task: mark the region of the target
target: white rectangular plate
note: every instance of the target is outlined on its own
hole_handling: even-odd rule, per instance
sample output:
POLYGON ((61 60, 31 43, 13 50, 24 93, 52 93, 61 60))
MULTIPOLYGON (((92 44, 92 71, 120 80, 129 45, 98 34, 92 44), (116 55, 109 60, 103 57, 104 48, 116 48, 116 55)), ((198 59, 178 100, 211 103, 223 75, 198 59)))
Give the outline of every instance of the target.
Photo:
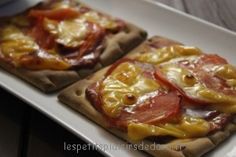
MULTIPOLYGON (((86 0, 85 2, 91 6, 113 15, 131 22, 146 29, 150 36, 155 35, 159 35, 180 41, 188 45, 193 45, 199 47, 206 52, 214 52, 228 59, 232 63, 236 66, 236 35, 235 33, 192 17, 180 12, 155 2, 144 0, 86 0)), ((35 108, 44 113, 74 133, 88 142, 95 144, 103 144, 109 146, 113 146, 125 143, 124 142, 93 123, 84 117, 58 102, 56 95, 46 95, 40 92, 26 83, 15 77, 0 69, 0 85, 14 94, 35 108)), ((229 157, 233 157, 236 151, 236 136, 233 136, 223 144, 207 155, 210 157, 220 157, 224 156, 229 157)), ((138 151, 123 149, 119 150, 113 149, 109 149, 102 152, 109 156, 119 157, 117 156, 127 157, 132 156, 141 157, 147 155, 138 151)), ((11 10, 12 6, 7 8, 0 8, 0 12, 10 14, 17 9, 15 8, 11 10)), ((25 0, 28 5, 38 0, 25 0)))

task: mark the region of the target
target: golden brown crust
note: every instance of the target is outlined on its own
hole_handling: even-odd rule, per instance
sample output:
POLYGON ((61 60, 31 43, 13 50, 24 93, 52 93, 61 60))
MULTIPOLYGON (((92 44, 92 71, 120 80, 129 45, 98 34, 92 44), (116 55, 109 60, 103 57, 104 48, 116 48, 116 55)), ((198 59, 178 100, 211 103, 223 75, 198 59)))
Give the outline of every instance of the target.
MULTIPOLYGON (((120 131, 117 129, 108 128, 108 124, 104 118, 90 103, 86 98, 85 93, 86 88, 90 85, 96 81, 100 80, 104 75, 109 67, 107 67, 84 79, 67 88, 59 94, 58 99, 65 104, 69 105, 69 106, 78 111, 110 132, 119 137, 130 143, 137 144, 148 145, 149 149, 144 151, 154 156, 159 157, 199 157, 216 147, 217 145, 230 135, 230 133, 236 130, 236 125, 230 124, 222 131, 217 132, 207 137, 192 139, 182 139, 174 140, 168 143, 164 144, 160 144, 149 141, 145 140, 138 143, 132 141, 127 137, 127 133, 120 131), (158 148, 154 150, 152 148, 158 148)), ((147 41, 141 45, 134 50, 129 54, 127 56, 132 58, 135 55, 134 51, 138 53, 143 51, 144 46, 149 41, 147 41)), ((154 37, 150 39, 163 41, 167 44, 168 39, 160 37, 154 37)), ((170 45, 176 44, 180 44, 176 42, 170 41, 170 45)))
POLYGON ((107 40, 107 45, 103 53, 101 54, 100 59, 102 65, 104 66, 108 65, 112 63, 116 60, 121 57, 126 53, 133 49, 133 48, 137 46, 141 43, 146 39, 147 33, 139 28, 135 26, 132 24, 128 24, 127 30, 118 34, 107 40))
POLYGON ((147 33, 143 30, 131 24, 127 23, 127 31, 122 31, 116 34, 110 35, 106 38, 106 48, 102 53, 100 57, 100 61, 92 68, 75 70, 57 71, 49 70, 43 70, 35 71, 23 69, 15 68, 4 63, 0 62, 0 66, 7 71, 34 85, 34 86, 47 93, 56 91, 80 79, 85 77, 103 67, 108 65, 112 63, 119 58, 142 42, 146 39, 147 33))
POLYGON ((127 54, 126 57, 130 58, 132 59, 141 54, 147 51, 149 51, 150 45, 152 45, 154 46, 154 43, 156 48, 160 48, 173 45, 182 45, 182 44, 176 41, 169 39, 159 36, 155 36, 153 37, 148 39, 142 44, 137 47, 132 51, 127 54))
POLYGON ((3 62, 0 62, 0 67, 13 74, 30 83, 44 92, 47 93, 58 90, 80 79, 79 75, 74 71, 70 70, 66 71, 57 71, 47 70, 33 71, 21 69, 18 69, 10 65, 3 62))

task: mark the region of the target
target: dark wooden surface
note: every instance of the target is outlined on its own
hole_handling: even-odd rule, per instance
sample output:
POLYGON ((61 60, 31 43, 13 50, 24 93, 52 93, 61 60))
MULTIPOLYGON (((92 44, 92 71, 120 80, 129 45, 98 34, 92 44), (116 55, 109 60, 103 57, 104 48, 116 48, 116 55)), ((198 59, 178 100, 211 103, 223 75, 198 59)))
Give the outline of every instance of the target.
POLYGON ((200 18, 231 30, 236 31, 236 0, 154 0, 162 3, 182 11, 192 15, 200 18))
POLYGON ((0 157, 78 157, 93 156, 100 157, 104 157, 100 153, 94 150, 73 151, 69 151, 64 149, 64 143, 71 144, 78 144, 82 146, 87 144, 85 142, 78 138, 56 123, 32 108, 6 91, 0 87, 1 106, 0 104, 0 157))
MULTIPOLYGON (((63 142, 73 143, 80 144, 85 144, 84 142, 73 135, 57 124, 47 118, 43 115, 36 111, 32 109, 22 102, 13 96, 2 89, 0 89, 0 94, 1 100, 4 99, 5 101, 0 103, 0 157, 48 157, 79 156, 81 157, 90 155, 93 156, 102 156, 100 153, 93 151, 92 152, 88 151, 79 152, 79 154, 72 152, 67 152, 63 150, 63 142)), ((158 1, 172 7, 200 18, 231 30, 236 31, 236 0, 153 0, 158 1)))
POLYGON ((26 154, 26 156, 31 157, 73 157, 86 157, 90 156, 103 157, 100 153, 94 150, 74 151, 72 151, 64 150, 64 144, 73 144, 82 145, 80 146, 86 145, 86 143, 75 136, 51 120, 46 117, 41 115, 42 114, 37 111, 33 110, 31 113, 31 118, 29 126, 29 133, 28 144, 27 142, 28 148, 26 154))
POLYGON ((23 134, 25 126, 25 123, 27 123, 26 117, 24 116, 27 116, 27 105, 20 101, 16 98, 5 91, 1 89, 0 90, 0 97, 2 101, 1 100, 0 109, 0 156, 3 157, 12 157, 21 156, 21 151, 24 146, 20 143, 22 143, 24 139, 21 135, 23 134))

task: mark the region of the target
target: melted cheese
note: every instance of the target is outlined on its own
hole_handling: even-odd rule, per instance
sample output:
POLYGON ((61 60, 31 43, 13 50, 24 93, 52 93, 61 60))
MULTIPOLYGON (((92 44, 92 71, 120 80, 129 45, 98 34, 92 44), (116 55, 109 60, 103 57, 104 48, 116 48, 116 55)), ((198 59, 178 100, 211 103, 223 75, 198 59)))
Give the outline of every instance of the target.
POLYGON ((119 114, 122 107, 122 106, 127 105, 132 105, 138 102, 143 101, 146 99, 142 96, 148 93, 154 92, 155 91, 160 88, 160 86, 156 81, 149 78, 147 78, 142 75, 140 67, 134 64, 126 62, 119 65, 102 83, 102 95, 103 109, 108 116, 113 117, 117 117, 119 114))
POLYGON ((64 1, 62 2, 56 2, 52 3, 52 4, 51 8, 54 9, 58 9, 67 8, 71 8, 72 6, 69 1, 64 1))
POLYGON ((166 136, 166 135, 175 137, 180 138, 189 138, 200 137, 204 136, 208 134, 210 130, 210 124, 206 121, 200 118, 197 118, 184 116, 181 121, 180 123, 175 124, 169 123, 157 125, 152 125, 140 123, 130 123, 128 126, 128 135, 131 140, 137 141, 152 136, 166 136))
MULTIPOLYGON (((179 61, 185 59, 191 61, 196 61, 201 53, 199 49, 190 47, 178 46, 172 46, 139 55, 136 59, 140 61, 157 65, 161 64, 161 70, 166 76, 170 80, 182 88, 185 93, 190 96, 195 98, 205 100, 212 103, 211 107, 220 111, 231 113, 236 113, 236 98, 222 94, 222 93, 213 91, 207 88, 202 84, 186 69, 182 68, 176 64, 179 61), (228 105, 221 105, 226 104, 228 105)), ((156 82, 150 79, 144 77, 141 73, 142 70, 137 65, 129 63, 122 63, 113 71, 111 75, 104 80, 102 86, 102 93, 103 109, 108 116, 113 117, 117 117, 124 105, 132 105, 138 102, 143 95, 160 90, 160 85, 156 82)), ((200 118, 183 115, 181 121, 177 123, 169 123, 152 125, 132 122, 128 125, 128 135, 130 139, 135 141, 144 139, 151 136, 172 136, 178 138, 192 138, 206 136, 210 130, 210 124, 205 120, 200 118)), ((235 87, 236 81, 236 76, 231 66, 215 67, 215 72, 218 76, 228 80, 228 83, 235 87)))
POLYGON ((217 76, 218 76, 224 79, 236 79, 236 72, 235 67, 231 66, 233 65, 227 64, 223 64, 225 65, 216 65, 213 69, 217 76))
POLYGON ((76 47, 80 46, 83 42, 83 41, 89 32, 88 28, 88 24, 85 21, 77 19, 69 20, 67 20, 59 22, 53 20, 45 19, 44 22, 44 28, 56 37, 56 41, 61 44, 67 47, 76 47))
POLYGON ((179 45, 175 45, 175 46, 166 47, 159 49, 153 49, 153 51, 151 52, 144 53, 139 55, 137 58, 140 61, 149 63, 154 64, 158 64, 171 60, 171 59, 184 56, 199 55, 202 53, 198 48, 192 47, 183 46, 179 45))
MULTIPOLYGON (((162 64, 161 67, 162 74, 163 72, 168 80, 169 80, 173 83, 177 85, 188 95, 195 98, 199 98, 200 97, 199 92, 206 88, 194 78, 189 71, 176 65, 175 63, 169 63, 167 64, 162 64), (189 81, 188 76, 190 76, 192 77, 189 81)), ((189 56, 189 59, 196 59, 198 57, 194 56, 191 56, 191 58, 189 56)))
POLYGON ((232 113, 234 113, 232 114, 236 113, 236 105, 232 104, 227 104, 227 106, 224 104, 212 104, 214 105, 209 105, 211 109, 223 112, 224 113, 230 113, 228 114, 232 113))
MULTIPOLYGON (((200 95, 205 98, 209 99, 216 104, 211 105, 211 108, 227 113, 236 113, 236 99, 235 97, 226 95, 206 88, 199 92, 199 96, 200 95)), ((209 68, 211 72, 215 73, 216 76, 221 78, 225 80, 227 85, 231 87, 231 89, 235 90, 236 86, 236 74, 235 67, 231 66, 233 65, 226 64, 222 64, 224 65, 216 65, 204 66, 205 70, 209 70, 209 68)))
POLYGON ((18 28, 12 25, 10 25, 1 30, 1 38, 0 36, 1 43, 0 45, 1 53, 5 58, 10 59, 11 62, 16 66, 22 66, 28 69, 37 70, 41 69, 45 69, 62 70, 67 69, 71 66, 68 63, 60 58, 57 53, 49 51, 48 52, 42 51, 34 40, 28 36, 24 35, 18 28), (30 57, 30 53, 34 53, 34 58, 30 57), (34 59, 38 60, 38 62, 35 62, 34 59))
MULTIPOLYGON (((182 79, 189 75, 191 75, 191 72, 186 69, 182 68, 175 63, 182 58, 176 59, 175 59, 169 62, 161 64, 161 70, 169 80, 173 83, 177 85, 189 96, 194 98, 203 100, 210 103, 214 104, 215 108, 220 109, 220 111, 224 111, 226 110, 232 113, 236 113, 235 109, 234 110, 226 109, 227 107, 231 108, 235 108, 231 105, 236 105, 236 98, 232 96, 226 95, 220 92, 215 91, 210 89, 206 87, 195 78, 192 75, 193 79, 190 80, 182 79), (223 104, 224 108, 218 107, 218 106, 222 105, 223 104)), ((234 78, 234 77, 234 73, 233 75, 228 68, 222 68, 227 70, 224 72, 220 70, 220 73, 221 77, 224 78, 234 78)), ((192 56, 185 59, 189 60, 197 60, 197 56, 192 56)), ((219 68, 211 68, 212 70, 216 69, 215 71, 216 73, 219 72, 217 69, 222 69, 218 67, 219 68)), ((228 83, 234 83, 234 79, 233 80, 233 81, 228 83)), ((231 80, 233 79, 228 79, 231 80)))
MULTIPOLYGON (((116 26, 118 26, 116 21, 110 17, 108 17, 105 15, 99 14, 98 12, 90 10, 91 11, 89 11, 85 13, 80 16, 80 20, 87 21, 98 24, 102 27, 108 29, 113 29, 118 27, 116 26)), ((85 7, 87 7, 82 4, 79 4, 79 6, 76 6, 76 3, 73 3, 68 1, 65 1, 61 2, 56 2, 52 4, 52 9, 57 9, 68 8, 72 8, 74 7, 76 9, 85 7)))
POLYGON ((111 19, 110 18, 105 16, 99 15, 99 13, 94 11, 91 11, 87 12, 80 17, 80 18, 90 22, 98 24, 102 27, 108 29, 112 29, 117 27, 117 22, 115 20, 111 19))
POLYGON ((225 103, 229 105, 229 104, 233 104, 236 105, 236 99, 235 97, 226 95, 219 92, 214 91, 210 89, 204 88, 206 89, 201 89, 203 90, 199 91, 199 95, 203 97, 211 100, 211 102, 219 104, 221 104, 225 103))
MULTIPOLYGON (((211 69, 212 73, 213 71, 215 75, 216 76, 226 81, 227 85, 231 87, 231 88, 235 90, 236 88, 236 71, 235 67, 229 64, 224 64, 222 65, 213 65, 208 69, 211 69)), ((208 67, 203 67, 207 70, 208 67)))
POLYGON ((38 49, 38 45, 29 37, 24 35, 18 28, 12 25, 10 25, 1 30, 1 34, 0 38, 1 42, 0 49, 1 47, 1 52, 4 56, 16 59, 15 61, 17 61, 17 58, 25 54, 28 54, 34 52, 38 49))

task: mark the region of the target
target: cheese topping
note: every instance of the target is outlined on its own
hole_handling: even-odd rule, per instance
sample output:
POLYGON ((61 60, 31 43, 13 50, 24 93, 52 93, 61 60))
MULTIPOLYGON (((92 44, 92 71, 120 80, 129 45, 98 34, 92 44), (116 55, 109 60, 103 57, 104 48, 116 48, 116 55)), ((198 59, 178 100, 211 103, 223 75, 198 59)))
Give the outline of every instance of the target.
MULTIPOLYGON (((88 7, 88 11, 82 14, 80 14, 82 15, 78 18, 84 21, 87 21, 98 24, 102 27, 108 29, 112 29, 117 28, 118 24, 117 24, 116 20, 115 20, 110 17, 108 17, 104 15, 102 15, 95 11, 91 10, 88 7)), ((53 3, 52 8, 53 9, 73 8, 73 4, 72 3, 67 1, 62 1, 64 2, 59 2, 53 3)), ((79 6, 77 6, 74 4, 75 5, 75 9, 77 9, 79 10, 85 6, 83 4, 79 4, 79 6)))
MULTIPOLYGON (((209 107, 223 112, 232 113, 236 113, 236 99, 234 97, 209 88, 195 74, 193 69, 197 68, 197 62, 202 55, 202 53, 198 48, 181 46, 177 45, 177 46, 166 47, 158 50, 154 49, 150 52, 143 53, 136 56, 136 59, 141 62, 154 64, 166 78, 170 82, 177 86, 188 96, 192 98, 203 100, 210 103, 209 107)), ((102 107, 105 114, 112 118, 116 118, 120 115, 121 111, 124 107, 131 106, 131 107, 141 102, 145 102, 145 95, 167 90, 155 80, 145 76, 141 67, 137 64, 129 62, 124 62, 117 66, 110 75, 108 75, 101 85, 102 107)), ((212 124, 203 118, 183 114, 181 118, 176 120, 162 123, 149 124, 147 123, 139 123, 131 119, 128 123, 128 135, 130 139, 135 141, 144 139, 145 138, 153 136, 172 136, 178 138, 192 138, 206 136, 211 130, 212 124)), ((208 64, 202 66, 205 68, 210 69, 209 73, 213 72, 216 76, 226 80, 227 84, 233 88, 235 88, 236 82, 236 76, 234 67, 227 65, 213 65, 216 67, 207 68, 208 64)))
POLYGON ((67 1, 62 1, 64 2, 54 2, 51 7, 53 9, 61 9, 64 8, 62 9, 67 8, 71 8, 71 2, 67 1))
MULTIPOLYGON (((231 105, 236 105, 236 98, 233 96, 224 94, 219 91, 216 91, 208 88, 196 78, 195 77, 193 73, 185 68, 183 68, 177 64, 176 64, 179 60, 183 60, 185 59, 191 62, 198 59, 198 56, 191 56, 189 57, 185 57, 174 59, 168 62, 161 64, 160 68, 161 72, 165 75, 167 79, 178 86, 189 96, 193 98, 200 99, 205 101, 216 105, 220 105, 224 104, 225 108, 229 107, 231 105)), ((232 86, 232 88, 235 88, 235 78, 236 78, 234 70, 232 66, 228 65, 217 65, 214 67, 205 66, 209 69, 215 73, 215 74, 223 79, 226 79, 228 84, 232 86)), ((235 108, 234 110, 226 110, 231 113, 235 113, 236 112, 235 108)), ((226 109, 217 107, 215 108, 222 109, 224 109, 219 111, 225 111, 226 109)))
POLYGON ((67 47, 70 47, 75 48, 81 45, 84 41, 84 40, 90 32, 92 28, 90 30, 89 25, 87 22, 89 22, 97 24, 106 29, 113 29, 118 27, 117 22, 103 15, 99 15, 99 13, 94 11, 89 11, 79 16, 78 18, 61 21, 59 22, 55 20, 45 19, 44 22, 44 28, 49 32, 55 36, 56 36, 56 41, 61 44, 67 47))
POLYGON ((45 19, 44 22, 44 28, 52 34, 56 36, 56 41, 61 44, 67 47, 75 47, 73 48, 80 46, 83 42, 83 41, 89 32, 88 25, 85 21, 77 19, 70 20, 66 20, 59 22, 53 20, 47 19, 45 19))
POLYGON ((111 117, 115 117, 119 116, 121 109, 124 105, 132 105, 140 101, 144 101, 145 99, 145 94, 154 92, 155 91, 160 88, 161 88, 159 84, 154 80, 146 77, 142 74, 142 71, 140 67, 132 63, 126 62, 120 64, 102 83, 102 90, 101 88, 102 94, 102 99, 103 109, 107 115, 111 117))
POLYGON ((211 69, 213 69, 213 70, 216 74, 218 76, 224 79, 236 79, 236 72, 235 67, 231 66, 233 65, 227 64, 223 64, 225 65, 217 65, 211 69))
POLYGON ((105 37, 111 33, 122 30, 119 28, 124 25, 120 21, 89 8, 77 1, 57 1, 55 2, 46 2, 23 13, 2 21, 2 27, 0 31, 0 50, 1 48, 0 56, 4 61, 11 62, 16 66, 21 66, 25 68, 38 70, 45 69, 63 70, 77 66, 91 66, 97 62, 100 54, 105 46, 105 37), (37 51, 45 50, 44 55, 40 55, 37 51), (58 67, 55 63, 63 65, 58 67), (34 52, 37 53, 30 54, 34 52))
POLYGON ((188 56, 195 55, 199 55, 203 52, 197 48, 193 47, 182 46, 180 45, 176 45, 174 46, 166 47, 159 49, 155 49, 153 48, 152 52, 147 52, 139 55, 136 59, 143 62, 154 64, 156 64, 156 65, 170 60, 177 57, 188 56))
POLYGON ((98 24, 102 27, 108 29, 113 29, 117 27, 118 26, 116 21, 105 16, 99 15, 99 13, 94 11, 91 11, 87 12, 85 14, 81 15, 80 19, 84 19, 83 20, 98 24))
MULTIPOLYGON (((198 80, 194 76, 190 71, 182 67, 178 66, 178 61, 186 60, 186 64, 196 61, 202 53, 198 48, 182 46, 180 44, 175 46, 166 47, 159 49, 153 49, 149 52, 144 53, 137 56, 136 59, 140 61, 149 63, 157 65, 161 64, 161 70, 167 78, 169 80, 177 85, 188 95, 192 97, 197 99, 199 98, 206 101, 215 104, 216 108, 221 110, 219 111, 226 111, 232 113, 236 113, 236 107, 232 106, 236 105, 236 98, 233 96, 227 95, 220 92, 215 91, 208 88, 198 80), (227 104, 228 106, 218 107, 223 104, 227 104), (228 107, 230 109, 225 109, 228 107)), ((208 72, 214 72, 216 76, 226 80, 226 84, 234 90, 236 87, 236 74, 235 69, 232 65, 226 64, 221 65, 202 65, 207 70, 211 70, 208 72)))
POLYGON ((181 122, 175 124, 170 123, 155 125, 151 125, 139 123, 130 123, 128 127, 128 135, 130 139, 136 141, 141 140, 147 137, 154 136, 165 136, 167 135, 179 138, 188 138, 199 137, 204 136, 208 134, 210 129, 210 124, 206 121, 200 118, 191 117, 185 116, 183 116, 181 122))
POLYGON ((197 98, 201 97, 207 101, 209 101, 213 103, 217 103, 226 102, 224 103, 236 102, 236 100, 234 97, 223 94, 209 89, 202 84, 198 81, 194 77, 189 71, 176 65, 177 64, 164 64, 161 66, 161 70, 169 80, 173 82, 182 88, 187 94, 192 96, 193 97, 197 98), (191 78, 192 79, 182 79, 188 77, 190 74, 191 78))
MULTIPOLYGON (((221 65, 213 65, 212 67, 208 68, 209 69, 215 73, 215 77, 216 76, 226 81, 226 84, 231 87, 232 90, 236 90, 236 71, 235 67, 229 64, 225 64, 221 65)), ((206 66, 205 69, 208 69, 207 68, 206 66)))
POLYGON ((11 25, 2 29, 0 33, 0 39, 1 43, 0 46, 1 52, 5 57, 9 57, 14 59, 15 63, 15 65, 17 61, 20 56, 27 54, 32 53, 39 49, 38 45, 28 36, 24 35, 18 28, 12 25, 11 25))
POLYGON ((46 51, 41 50, 37 44, 31 37, 27 36, 16 27, 12 25, 11 25, 2 29, 0 34, 1 34, 0 40, 1 42, 0 47, 1 53, 5 58, 9 58, 12 63, 16 66, 21 66, 36 70, 39 69, 51 69, 58 70, 65 69, 69 68, 69 64, 64 60, 61 59, 58 55, 59 54, 50 51, 44 52, 46 51), (42 58, 44 59, 39 59, 42 58), (36 61, 33 60, 35 59, 36 61), (26 66, 29 65, 31 66, 26 66))

